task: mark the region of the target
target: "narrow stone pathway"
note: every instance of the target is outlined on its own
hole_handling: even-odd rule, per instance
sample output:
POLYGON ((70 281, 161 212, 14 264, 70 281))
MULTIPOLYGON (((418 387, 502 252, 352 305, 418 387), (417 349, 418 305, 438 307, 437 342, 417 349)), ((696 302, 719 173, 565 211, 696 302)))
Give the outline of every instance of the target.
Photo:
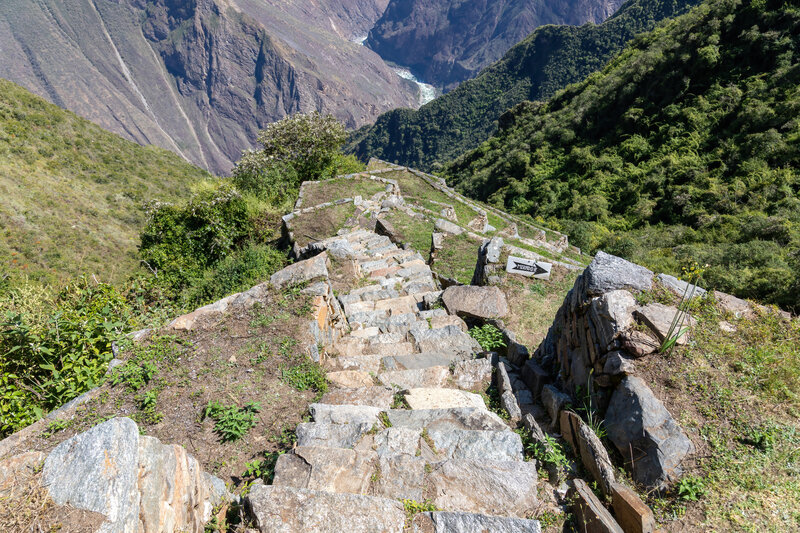
POLYGON ((427 264, 417 252, 400 249, 384 237, 362 229, 321 242, 354 259, 368 284, 338 297, 351 331, 334 345, 335 352, 324 361, 332 388, 309 409, 314 421, 298 425, 296 449, 277 460, 273 485, 255 485, 247 500, 260 531, 379 532, 417 531, 422 532, 540 532, 539 522, 528 519, 537 505, 537 464, 524 461, 521 438, 499 417, 488 409, 481 395, 471 391, 485 390, 492 378, 492 361, 478 357, 481 349, 461 319, 448 313, 439 305, 441 294, 427 264))

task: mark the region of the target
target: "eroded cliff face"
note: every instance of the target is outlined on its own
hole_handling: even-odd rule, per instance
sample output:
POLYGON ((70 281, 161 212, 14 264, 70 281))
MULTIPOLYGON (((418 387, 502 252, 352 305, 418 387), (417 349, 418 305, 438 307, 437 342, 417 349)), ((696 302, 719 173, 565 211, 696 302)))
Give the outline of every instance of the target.
POLYGON ((387 0, 336 0, 322 5, 312 0, 289 3, 273 0, 10 0, 0 3, 0 76, 18 83, 60 105, 136 142, 162 146, 215 173, 228 173, 243 149, 252 146, 258 129, 291 113, 317 110, 335 115, 351 128, 373 121, 382 112, 398 106, 415 106, 418 89, 396 75, 375 53, 350 41, 372 26, 385 6, 387 0))
POLYGON ((621 0, 457 0, 391 0, 386 10, 369 35, 367 45, 386 59, 409 67, 427 82, 449 89, 461 82, 475 76, 480 69, 497 60, 512 46, 524 38, 537 27, 547 24, 562 24, 579 25, 588 22, 599 23, 612 15, 621 4, 621 0))

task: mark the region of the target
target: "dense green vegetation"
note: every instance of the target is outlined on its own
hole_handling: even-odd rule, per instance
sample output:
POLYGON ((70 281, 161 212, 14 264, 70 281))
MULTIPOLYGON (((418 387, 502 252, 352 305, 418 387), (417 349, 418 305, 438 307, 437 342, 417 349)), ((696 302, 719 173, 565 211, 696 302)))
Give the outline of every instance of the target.
MULTIPOLYGON (((287 263, 286 252, 278 248, 280 215, 292 208, 301 181, 364 169, 351 157, 343 157, 338 151, 344 139, 344 128, 327 117, 297 115, 272 126, 259 137, 266 149, 247 153, 231 179, 196 180, 191 197, 181 202, 152 201, 129 210, 126 231, 134 232, 141 226, 139 253, 130 256, 143 266, 120 271, 127 276, 113 285, 100 282, 93 275, 63 286, 45 276, 33 281, 4 275, 0 304, 0 438, 23 427, 103 381, 108 362, 113 358, 112 346, 135 328, 158 326, 176 315, 261 283, 287 263), (325 143, 324 134, 328 131, 341 132, 325 143), (275 184, 285 175, 279 194, 275 184), (308 132, 321 143, 309 140, 308 132)), ((22 169, 28 158, 35 167, 69 169, 58 175, 66 188, 82 188, 85 181, 107 180, 114 184, 139 184, 137 172, 161 172, 162 183, 174 184, 205 173, 187 165, 176 165, 171 156, 161 161, 162 151, 134 148, 119 138, 94 127, 10 85, 14 92, 7 100, 15 104, 4 106, 6 94, 0 94, 0 113, 9 112, 0 134, 39 137, 40 147, 60 146, 58 140, 50 137, 66 130, 47 121, 68 122, 85 134, 69 150, 78 154, 71 161, 64 152, 45 163, 26 152, 27 146, 19 146, 8 161, 9 168, 22 169), (43 107, 40 112, 13 111, 26 105, 43 107), (177 168, 188 173, 170 175, 177 168), (122 163, 123 156, 131 156, 127 164, 122 163), (8 134, 12 123, 17 134, 8 134)), ((52 191, 39 189, 45 206, 59 204, 52 191)), ((101 254, 87 242, 75 242, 75 252, 101 254)), ((107 263, 120 261, 120 250, 97 257, 107 263)), ((53 234, 53 245, 68 251, 72 242, 62 242, 59 234, 53 234)), ((151 199, 147 188, 141 187, 142 200, 151 199)), ((74 142, 67 136, 62 143, 74 142)))
POLYGON ((154 147, 143 147, 108 132, 89 122, 38 97, 10 82, 0 79, 0 266, 0 286, 5 279, 7 286, 26 278, 46 282, 64 281, 82 273, 94 274, 103 281, 118 282, 128 277, 138 264, 136 253, 138 233, 145 221, 142 202, 155 199, 176 200, 188 197, 193 186, 211 177, 208 173, 189 164, 173 153, 154 147))
POLYGON ((503 58, 480 73, 477 78, 461 84, 457 89, 434 100, 417 111, 409 109, 398 109, 382 114, 373 125, 364 127, 354 133, 347 148, 364 160, 370 156, 425 170, 435 170, 442 164, 475 147, 488 138, 497 127, 498 117, 511 107, 525 101, 547 98, 568 85, 582 80, 589 74, 603 67, 635 34, 652 29, 657 22, 684 13, 689 6, 697 5, 700 0, 629 0, 610 18, 600 25, 588 24, 580 27, 551 25, 542 27, 508 51, 503 58))
POLYGON ((709 0, 689 13, 637 39, 604 70, 564 90, 545 103, 524 103, 503 116, 499 133, 446 168, 447 180, 466 193, 517 212, 544 218, 570 235, 571 241, 589 252, 601 248, 661 271, 678 273, 681 265, 694 261, 710 265, 704 274, 711 287, 800 310, 800 176, 796 167, 800 158, 800 91, 800 11, 799 2, 709 0))

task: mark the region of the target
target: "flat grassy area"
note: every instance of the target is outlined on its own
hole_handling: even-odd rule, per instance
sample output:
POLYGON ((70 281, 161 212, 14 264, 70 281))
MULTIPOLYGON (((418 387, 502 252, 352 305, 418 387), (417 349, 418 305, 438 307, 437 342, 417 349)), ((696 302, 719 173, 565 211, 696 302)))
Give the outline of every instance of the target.
POLYGON ((70 422, 54 425, 26 444, 26 448, 47 451, 68 438, 112 417, 127 416, 136 420, 143 434, 156 437, 166 444, 180 444, 199 461, 204 470, 218 476, 238 492, 256 477, 248 472, 248 463, 274 461, 278 454, 293 447, 295 426, 304 420, 308 405, 327 388, 322 368, 311 362, 302 347, 313 341, 307 327, 310 316, 310 297, 288 288, 284 292, 270 291, 258 306, 237 315, 230 315, 208 328, 180 334, 157 333, 144 344, 124 349, 121 356, 125 364, 114 369, 100 396, 82 407, 70 422))
MULTIPOLYGON (((692 314, 698 319, 691 342, 668 355, 652 355, 636 361, 637 370, 685 429, 697 449, 694 463, 689 465, 683 482, 677 486, 687 493, 682 496, 677 490, 663 497, 652 495, 650 502, 667 531, 797 531, 800 523, 800 320, 786 321, 770 311, 759 312, 756 318, 737 318, 723 311, 710 298, 697 301, 692 314), (720 328, 720 322, 727 322, 735 331, 720 328)), ((658 294, 655 299, 674 303, 675 297, 658 294)))
MULTIPOLYGON (((551 279, 547 281, 527 278, 516 275, 508 275, 500 287, 506 296, 511 313, 504 320, 511 331, 515 333, 519 342, 527 346, 532 354, 545 337, 568 291, 572 288, 579 273, 567 270, 558 266, 554 266, 551 272, 551 279)), ((507 256, 502 260, 505 263, 507 256)))
POLYGON ((420 178, 406 171, 388 173, 387 176, 398 181, 401 190, 401 194, 410 202, 418 204, 437 213, 441 211, 442 207, 432 202, 433 201, 453 206, 460 225, 465 226, 469 221, 478 216, 478 213, 469 207, 434 188, 420 178))
POLYGON ((346 179, 340 178, 334 180, 319 182, 308 182, 304 188, 304 192, 303 207, 310 207, 341 198, 351 198, 359 195, 363 198, 368 198, 379 192, 383 192, 387 184, 366 178, 356 178, 346 179))
POLYGON ((311 242, 325 239, 334 235, 344 226, 346 221, 355 214, 355 206, 351 202, 319 209, 298 216, 292 219, 291 224, 297 244, 302 248, 311 242))
POLYGON ((84 273, 94 274, 103 281, 115 282, 125 279, 138 264, 136 249, 139 243, 139 231, 146 219, 142 203, 155 200, 175 201, 187 198, 193 186, 212 177, 208 173, 189 164, 173 153, 154 147, 143 147, 108 132, 74 114, 53 105, 10 82, 0 79, 0 264, 13 280, 26 277, 43 282, 56 282, 84 273))
POLYGON ((443 241, 443 248, 435 252, 432 267, 434 271, 443 276, 454 279, 463 284, 469 285, 472 279, 477 260, 478 250, 482 242, 463 234, 456 236, 446 236, 443 241))
POLYGON ((415 250, 419 252, 427 261, 430 257, 431 241, 431 236, 434 230, 434 226, 432 221, 426 217, 420 218, 412 217, 401 211, 397 210, 393 210, 388 214, 387 218, 401 235, 404 242, 409 242, 415 250))

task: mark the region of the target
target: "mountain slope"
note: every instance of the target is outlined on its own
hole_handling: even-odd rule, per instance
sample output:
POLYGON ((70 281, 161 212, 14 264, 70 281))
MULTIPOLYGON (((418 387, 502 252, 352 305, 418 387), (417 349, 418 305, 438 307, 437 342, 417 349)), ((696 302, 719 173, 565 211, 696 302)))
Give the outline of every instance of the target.
POLYGON ((392 110, 380 116, 373 126, 365 126, 353 135, 348 149, 365 160, 372 156, 410 166, 431 170, 484 142, 496 128, 497 117, 520 102, 545 98, 567 85, 581 80, 604 65, 636 34, 653 28, 658 21, 678 15, 701 0, 628 0, 615 15, 600 25, 568 26, 548 26, 537 29, 530 36, 507 52, 501 60, 483 70, 477 78, 461 84, 457 89, 438 98, 416 111, 409 109, 392 110))
POLYGON ((524 38, 537 27, 548 24, 566 24, 577 25, 589 22, 599 23, 615 12, 623 0, 535 0, 455 0, 443 1, 421 0, 391 0, 383 15, 370 32, 366 44, 384 58, 408 67, 427 82, 451 90, 460 82, 473 77, 479 70, 500 58, 508 49, 524 38))
POLYGON ((710 264, 705 278, 718 289, 800 310, 800 123, 797 118, 800 107, 800 7, 772 1, 708 0, 697 9, 638 39, 600 73, 562 91, 546 103, 522 104, 501 119, 501 129, 494 137, 446 168, 447 179, 465 193, 536 217, 577 220, 584 223, 564 223, 573 243, 592 249, 600 247, 662 270, 678 272, 680 265, 693 261, 710 264))
POLYGON ((192 162, 217 173, 226 173, 244 149, 252 145, 258 129, 293 112, 317 110, 335 115, 352 128, 371 121, 382 111, 417 102, 417 87, 397 76, 375 53, 347 40, 364 32, 379 15, 385 0, 339 0, 321 5, 311 0, 294 2, 243 0, 7 0, 0 4, 0 77, 7 78, 107 129, 142 144, 154 144, 172 150, 192 162))
POLYGON ((192 185, 212 176, 165 150, 153 147, 143 147, 107 132, 93 124, 53 105, 10 82, 0 79, 0 262, 3 266, 1 278, 27 276, 47 282, 84 273, 94 273, 103 281, 123 279, 138 263, 135 253, 139 240, 138 232, 144 220, 143 202, 154 200, 175 200, 188 196, 192 185))

